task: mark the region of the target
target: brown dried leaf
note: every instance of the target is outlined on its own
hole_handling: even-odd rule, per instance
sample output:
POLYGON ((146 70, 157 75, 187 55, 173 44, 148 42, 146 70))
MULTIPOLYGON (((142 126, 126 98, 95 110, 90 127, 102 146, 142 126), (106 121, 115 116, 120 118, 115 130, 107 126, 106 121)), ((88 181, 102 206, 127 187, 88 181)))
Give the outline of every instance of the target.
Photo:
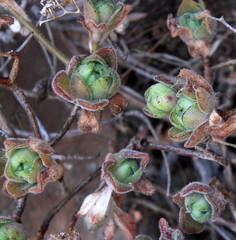
POLYGON ((185 79, 187 82, 187 87, 189 87, 194 90, 198 89, 200 87, 204 89, 209 92, 209 93, 213 95, 214 93, 214 92, 211 85, 209 84, 207 80, 193 71, 185 68, 181 69, 179 74, 178 76, 185 79))
POLYGON ((116 223, 119 227, 124 233, 128 239, 132 240, 135 238, 136 234, 136 224, 134 220, 130 215, 119 208, 120 207, 115 206, 114 211, 114 219, 116 223))
MULTIPOLYGON (((209 132, 210 136, 217 139, 223 139, 227 137, 236 131, 236 115, 230 116, 227 120, 222 123, 217 124, 210 127, 209 132)), ((211 119, 212 121, 213 117, 213 115, 211 119)), ((210 122, 213 123, 213 121, 210 122)), ((215 113, 214 114, 215 116, 215 113)))
POLYGON ((208 137, 209 133, 209 123, 210 122, 206 121, 195 129, 191 134, 187 141, 185 142, 184 147, 189 148, 191 148, 197 145, 203 141, 208 137))
POLYGON ((78 126, 81 131, 84 132, 90 132, 97 133, 99 131, 100 127, 99 123, 94 112, 89 111, 85 110, 82 110, 80 113, 80 117, 78 122, 78 126))
POLYGON ((142 193, 146 195, 153 195, 156 191, 156 189, 152 183, 147 179, 143 176, 142 176, 140 180, 136 183, 134 185, 134 190, 142 193))
POLYGON ((116 94, 110 99, 109 103, 109 107, 113 115, 118 115, 127 107, 128 103, 126 99, 122 94, 118 93, 116 94))

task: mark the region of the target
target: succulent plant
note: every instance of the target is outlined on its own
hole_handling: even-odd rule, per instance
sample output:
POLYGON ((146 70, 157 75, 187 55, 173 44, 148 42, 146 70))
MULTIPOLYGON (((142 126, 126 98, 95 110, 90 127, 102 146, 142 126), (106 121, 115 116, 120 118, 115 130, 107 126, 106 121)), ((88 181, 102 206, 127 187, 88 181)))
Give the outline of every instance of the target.
POLYGON ((3 240, 29 240, 29 238, 27 238, 23 230, 23 228, 21 224, 15 222, 14 219, 12 219, 8 217, 0 217, 0 239, 3 240))
POLYGON ((221 189, 220 190, 217 181, 210 181, 209 185, 198 182, 193 182, 184 187, 181 191, 174 195, 172 198, 180 207, 179 219, 179 223, 182 230, 186 233, 198 233, 203 231, 204 227, 204 223, 214 221, 220 214, 223 210, 227 202, 225 198, 225 195, 221 189))
POLYGON ((63 70, 57 73, 53 80, 52 85, 55 93, 67 101, 78 104, 84 109, 91 111, 96 111, 100 110, 104 107, 109 103, 109 99, 116 94, 119 89, 120 85, 120 80, 119 76, 116 71, 117 69, 117 61, 115 51, 111 48, 103 48, 93 54, 89 56, 74 56, 70 61, 67 67, 66 71, 63 70))
POLYGON ((187 211, 194 220, 198 222, 203 223, 207 221, 211 218, 212 212, 212 208, 211 206, 205 198, 206 197, 202 194, 198 193, 193 193, 185 197, 185 207, 187 211))
POLYGON ((127 102, 123 96, 118 91, 122 82, 117 72, 117 57, 115 51, 111 48, 103 48, 88 56, 73 56, 69 63, 66 70, 59 71, 53 79, 52 85, 54 92, 68 102, 78 105, 82 108, 79 121, 79 127, 81 131, 90 132, 88 131, 97 132, 99 129, 99 123, 94 112, 103 110, 108 105, 113 114, 117 115, 127 106, 127 102))
POLYGON ((170 123, 174 126, 168 130, 168 136, 174 141, 181 142, 185 141, 185 147, 193 147, 206 139, 210 134, 209 120, 212 112, 216 105, 216 99, 214 91, 208 81, 199 75, 192 71, 187 69, 181 69, 178 80, 174 86, 171 85, 171 79, 161 76, 156 76, 155 79, 162 82, 152 86, 146 91, 145 96, 147 103, 146 107, 144 108, 144 112, 149 116, 154 118, 169 115, 170 123), (171 103, 167 101, 171 99, 171 103))
POLYGON ((4 189, 8 194, 14 198, 18 198, 22 197, 29 192, 33 193, 37 193, 42 192, 45 186, 48 182, 52 182, 57 180, 62 177, 63 171, 62 167, 58 164, 52 160, 50 156, 54 151, 47 143, 39 139, 30 137, 32 138, 26 139, 8 139, 4 141, 5 152, 2 156, 1 161, 4 165, 4 168, 1 169, 4 170, 4 175, 7 179, 4 184, 4 189))
POLYGON ((148 88, 144 96, 145 96, 146 106, 144 109, 144 111, 146 114, 156 118, 162 118, 167 116, 173 108, 175 105, 177 100, 176 95, 175 89, 170 85, 163 83, 157 83, 148 88))
POLYGON ((113 176, 120 182, 124 184, 131 184, 138 180, 141 177, 142 173, 141 168, 140 170, 139 162, 133 159, 124 159, 118 164, 111 167, 110 171, 113 176))
POLYGON ((207 120, 208 114, 206 113, 201 111, 197 102, 197 100, 193 93, 193 97, 189 97, 189 95, 182 94, 179 96, 179 100, 178 100, 176 105, 173 109, 170 115, 170 121, 174 127, 180 130, 187 131, 191 131, 195 129, 197 127, 203 122, 207 120))
POLYGON ((120 194, 129 192, 134 190, 139 191, 145 194, 152 194, 155 190, 151 183, 143 177, 143 173, 145 168, 149 161, 149 157, 148 154, 128 149, 124 149, 119 152, 114 154, 108 154, 102 166, 102 179, 104 179, 108 185, 112 187, 115 192, 120 194))
POLYGON ((113 30, 121 24, 122 24, 131 8, 129 5, 124 4, 121 2, 117 2, 113 0, 84 0, 84 18, 83 22, 82 22, 89 32, 90 36, 90 48, 91 52, 96 51, 112 30, 113 30))
POLYGON ((210 40, 214 37, 215 31, 215 21, 209 17, 210 13, 208 10, 206 10, 204 2, 201 0, 197 1, 189 0, 183 0, 178 10, 177 14, 177 18, 173 18, 172 15, 168 15, 167 25, 170 30, 173 38, 179 36, 185 43, 188 47, 189 52, 191 56, 196 57, 207 57, 210 52, 210 40))
POLYGON ((97 13, 95 17, 96 23, 102 23, 107 22, 114 12, 116 7, 116 6, 113 0, 102 0, 104 1, 98 0, 93 0, 95 1, 91 1, 91 3, 94 7, 96 9, 96 13, 97 13))
POLYGON ((207 26, 208 22, 206 22, 204 18, 199 17, 199 14, 206 10, 204 2, 201 0, 197 1, 189 0, 183 0, 178 10, 177 14, 178 18, 178 22, 181 27, 185 27, 191 30, 193 38, 193 39, 200 40, 208 40, 212 38, 212 32, 207 30, 210 28, 207 26))

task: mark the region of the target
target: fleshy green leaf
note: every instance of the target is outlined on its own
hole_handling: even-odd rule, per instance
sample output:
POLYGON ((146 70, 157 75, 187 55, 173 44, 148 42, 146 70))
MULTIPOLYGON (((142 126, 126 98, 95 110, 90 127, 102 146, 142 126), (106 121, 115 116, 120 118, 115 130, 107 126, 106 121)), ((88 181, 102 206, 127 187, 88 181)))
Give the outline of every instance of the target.
POLYGON ((64 70, 60 71, 55 75, 55 76, 52 82, 52 87, 55 93, 61 97, 65 99, 65 100, 70 102, 73 101, 72 96, 71 88, 70 87, 69 78, 67 74, 64 70))
POLYGON ((183 0, 178 10, 177 15, 177 16, 181 16, 188 12, 189 13, 196 13, 204 10, 205 9, 205 5, 203 1, 201 0, 198 1, 198 2, 191 0, 183 0))
POLYGON ((4 190, 11 196, 16 199, 23 197, 33 185, 31 184, 25 183, 27 182, 21 183, 8 181, 6 182, 5 182, 4 186, 4 190))
POLYGON ((191 134, 191 132, 187 131, 183 131, 173 127, 168 130, 168 134, 169 138, 170 138, 174 141, 178 142, 182 142, 188 139, 188 138, 191 134))

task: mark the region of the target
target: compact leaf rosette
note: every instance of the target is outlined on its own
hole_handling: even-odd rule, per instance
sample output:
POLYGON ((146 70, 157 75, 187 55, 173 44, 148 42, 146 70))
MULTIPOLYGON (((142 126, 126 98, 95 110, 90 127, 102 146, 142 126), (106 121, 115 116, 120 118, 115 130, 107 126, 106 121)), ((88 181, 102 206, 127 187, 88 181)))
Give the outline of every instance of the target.
POLYGON ((220 189, 218 189, 217 185, 213 182, 208 185, 204 184, 200 182, 192 182, 186 186, 179 192, 172 197, 173 201, 177 203, 180 208, 179 219, 179 223, 182 230, 186 233, 198 233, 203 231, 205 223, 214 221, 220 214, 223 210, 227 202, 223 193, 220 189))
MULTIPOLYGON (((187 69, 182 69, 178 77, 179 82, 174 85, 163 83, 158 83, 158 85, 163 85, 168 90, 163 91, 160 87, 156 88, 157 84, 150 87, 145 94, 145 98, 147 103, 144 112, 149 116, 159 118, 164 117, 169 115, 169 120, 173 127, 168 131, 169 137, 174 141, 180 142, 185 141, 185 147, 192 147, 203 141, 208 137, 207 135, 209 128, 209 119, 212 112, 216 105, 216 101, 215 94, 210 84, 204 78, 192 71, 187 69)), ((170 82, 170 79, 165 79, 166 82, 170 82)), ((158 78, 164 80, 161 76, 158 78)))
POLYGON ((62 177, 63 171, 62 167, 51 159, 51 155, 54 151, 47 143, 41 140, 36 138, 31 137, 27 139, 8 139, 4 141, 5 151, 1 158, 2 168, 4 176, 6 180, 4 184, 4 191, 12 197, 17 199, 22 197, 28 193, 39 193, 43 191, 45 187, 48 182, 54 182, 62 177))
POLYGON ((146 91, 144 96, 145 98, 146 103, 147 103, 145 108, 143 109, 145 113, 151 117, 156 118, 162 118, 167 116, 171 111, 175 105, 177 100, 175 88, 174 90, 173 86, 172 86, 165 83, 158 83, 153 85, 146 91))
POLYGON ((27 238, 24 232, 23 227, 21 224, 15 222, 14 219, 7 217, 2 216, 1 218, 0 216, 0 239, 3 240, 29 240, 31 239, 27 238))
POLYGON ((214 36, 215 30, 214 32, 215 26, 215 21, 210 18, 210 11, 206 10, 204 2, 201 0, 197 1, 191 0, 183 0, 178 10, 177 14, 177 18, 173 18, 172 15, 168 15, 167 25, 170 30, 173 38, 179 36, 185 43, 188 47, 189 53, 194 57, 207 57, 210 52, 210 42, 214 36))
POLYGON ((122 24, 131 9, 130 5, 126 5, 121 2, 113 0, 84 0, 84 18, 82 22, 87 29, 89 33, 90 37, 90 48, 92 52, 99 48, 99 47, 109 34, 112 31, 121 24, 122 24))
POLYGON ((90 128, 96 132, 98 129, 98 123, 94 114, 94 112, 103 110, 108 105, 113 113, 118 114, 126 106, 126 102, 123 97, 123 96, 117 93, 121 85, 121 81, 117 71, 117 57, 115 51, 111 48, 103 48, 88 56, 73 56, 69 63, 66 70, 63 70, 57 73, 53 80, 52 85, 54 92, 68 102, 79 105, 83 109, 80 120, 80 128, 85 131, 90 128), (89 123, 95 125, 95 127, 89 126, 89 123), (87 122, 88 126, 85 126, 87 122))
POLYGON ((115 193, 121 194, 126 193, 132 191, 138 191, 144 194, 149 195, 154 194, 155 190, 154 186, 144 176, 144 171, 146 167, 149 162, 149 154, 140 152, 128 149, 124 149, 119 152, 112 154, 111 153, 107 155, 105 160, 102 166, 102 177, 108 185, 112 188, 115 193))

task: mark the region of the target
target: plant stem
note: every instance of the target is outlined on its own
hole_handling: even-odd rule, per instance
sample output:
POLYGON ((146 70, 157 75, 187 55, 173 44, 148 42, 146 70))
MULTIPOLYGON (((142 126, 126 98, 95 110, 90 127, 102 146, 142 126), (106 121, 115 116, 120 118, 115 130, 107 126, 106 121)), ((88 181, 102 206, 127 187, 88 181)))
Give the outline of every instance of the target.
POLYGON ((62 63, 67 64, 69 60, 64 56, 64 54, 54 47, 52 45, 37 29, 33 26, 33 24, 28 21, 24 16, 19 13, 15 7, 14 1, 10 0, 3 0, 3 4, 5 4, 6 5, 9 12, 16 17, 21 24, 30 31, 39 42, 43 45, 54 55, 59 59, 62 63))
POLYGON ((25 111, 32 125, 34 131, 35 137, 40 138, 41 138, 41 135, 37 121, 36 116, 32 108, 27 101, 24 94, 22 90, 18 88, 18 86, 14 84, 11 88, 14 94, 18 101, 21 105, 25 111))
POLYGON ((70 200, 77 194, 82 190, 84 189, 84 187, 92 181, 99 175, 101 168, 98 168, 91 174, 86 178, 81 181, 67 196, 60 201, 59 201, 57 205, 52 208, 48 213, 44 219, 42 225, 41 225, 36 237, 36 240, 41 240, 43 239, 45 234, 49 227, 51 221, 54 217, 70 200))
POLYGON ((67 119, 60 132, 55 138, 51 140, 50 145, 53 146, 57 144, 63 137, 69 129, 70 128, 72 124, 75 119, 79 109, 79 105, 74 105, 72 112, 71 112, 69 117, 67 119))
POLYGON ((13 212, 13 217, 16 221, 17 222, 21 223, 21 217, 24 211, 26 203, 27 198, 27 194, 26 196, 18 200, 17 199, 17 204, 14 214, 13 212))

